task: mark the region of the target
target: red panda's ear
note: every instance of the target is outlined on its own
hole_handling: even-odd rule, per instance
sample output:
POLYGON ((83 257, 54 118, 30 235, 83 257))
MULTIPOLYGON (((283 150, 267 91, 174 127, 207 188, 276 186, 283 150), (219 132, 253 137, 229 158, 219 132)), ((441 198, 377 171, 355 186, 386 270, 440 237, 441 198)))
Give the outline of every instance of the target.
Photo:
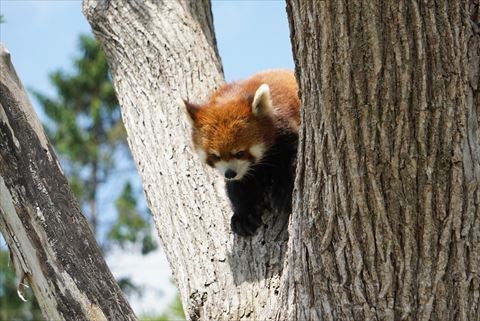
POLYGON ((273 110, 269 86, 266 84, 262 84, 257 90, 254 97, 252 105, 252 111, 254 115, 270 115, 273 110))
POLYGON ((195 104, 190 103, 187 101, 182 99, 180 102, 182 108, 184 112, 187 117, 188 121, 193 125, 194 125, 196 119, 196 115, 200 109, 200 106, 195 104))

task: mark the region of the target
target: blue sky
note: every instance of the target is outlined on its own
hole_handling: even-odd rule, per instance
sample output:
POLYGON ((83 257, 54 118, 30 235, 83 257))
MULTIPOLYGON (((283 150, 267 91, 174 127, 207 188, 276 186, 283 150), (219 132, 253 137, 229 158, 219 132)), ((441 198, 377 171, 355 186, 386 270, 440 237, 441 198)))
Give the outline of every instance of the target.
POLYGON ((289 30, 284 1, 213 1, 213 7, 214 23, 220 55, 222 60, 227 81, 237 79, 246 78, 258 71, 273 68, 294 68, 289 35, 289 30))
MULTIPOLYGON (((81 11, 81 0, 0 0, 0 11, 6 22, 0 25, 0 40, 10 51, 14 65, 25 87, 34 89, 52 96, 55 92, 48 79, 48 74, 59 69, 70 70, 73 59, 77 54, 79 33, 90 34, 90 27, 81 11)), ((218 45, 227 81, 245 78, 258 71, 273 68, 293 68, 293 64, 285 5, 283 1, 213 1, 213 13, 218 45)), ((143 299, 130 300, 136 311, 156 311, 170 300, 176 291, 169 282, 170 272, 162 252, 156 254, 145 259, 137 256, 132 260, 132 253, 115 252, 114 256, 107 259, 112 270, 116 276, 130 275, 134 282, 151 286, 153 280, 157 280, 156 288, 146 294, 143 299), (163 297, 159 299, 155 294, 159 291, 163 292, 163 297), (144 268, 138 269, 138 264, 144 268)), ((35 100, 31 101, 42 119, 42 114, 35 100)), ((113 209, 113 204, 103 204, 108 212, 113 209)), ((106 197, 114 201, 116 196, 106 197)))
MULTIPOLYGON (((54 93, 48 81, 48 73, 59 68, 68 69, 77 49, 77 40, 80 33, 91 33, 89 24, 81 13, 81 0, 0 0, 0 11, 7 23, 0 25, 0 41, 5 44, 11 53, 14 64, 25 86, 50 94, 54 93)), ((290 45, 288 26, 284 1, 213 1, 214 21, 218 45, 227 81, 229 80, 245 78, 259 70, 280 67, 294 68, 290 45)))

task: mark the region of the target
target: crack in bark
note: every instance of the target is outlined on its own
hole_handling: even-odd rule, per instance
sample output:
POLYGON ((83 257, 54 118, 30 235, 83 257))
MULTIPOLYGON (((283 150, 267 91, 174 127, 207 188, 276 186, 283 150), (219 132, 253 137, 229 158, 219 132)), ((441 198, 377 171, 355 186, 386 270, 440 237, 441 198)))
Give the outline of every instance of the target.
MULTIPOLYGON (((318 320, 353 320, 376 319, 386 320, 479 319, 479 289, 469 286, 477 273, 477 260, 468 251, 478 249, 480 207, 477 203, 479 178, 478 173, 480 138, 478 115, 480 98, 477 92, 470 89, 478 84, 479 38, 469 22, 463 16, 464 2, 439 2, 432 5, 413 2, 356 1, 342 2, 308 2, 289 0, 287 6, 303 106, 298 168, 295 197, 304 200, 295 205, 287 257, 291 260, 298 245, 294 240, 301 238, 309 250, 309 257, 320 257, 319 266, 308 264, 312 274, 321 273, 322 278, 313 278, 315 299, 330 302, 315 308, 318 320), (307 235, 322 235, 320 243, 304 235, 303 230, 313 220, 315 228, 307 235), (459 237, 466 225, 473 227, 459 237), (310 144, 316 142, 326 139, 327 144, 310 144), (313 158, 316 164, 308 164, 313 158)), ((305 315, 310 308, 311 284, 300 263, 287 266, 282 302, 291 304, 276 319, 283 320, 305 315)))

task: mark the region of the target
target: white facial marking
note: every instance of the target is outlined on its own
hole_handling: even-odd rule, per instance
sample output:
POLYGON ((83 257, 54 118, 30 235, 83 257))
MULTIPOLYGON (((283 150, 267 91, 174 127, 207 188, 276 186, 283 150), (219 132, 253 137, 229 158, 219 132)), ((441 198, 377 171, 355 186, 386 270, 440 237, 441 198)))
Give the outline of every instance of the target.
POLYGON ((249 169, 250 163, 249 161, 235 159, 227 162, 223 160, 215 163, 214 165, 215 167, 222 175, 226 179, 225 174, 229 169, 237 173, 238 174, 234 177, 230 179, 233 180, 238 180, 242 178, 246 173, 249 169))
POLYGON ((255 157, 255 161, 258 162, 263 156, 265 152, 265 148, 264 144, 260 143, 261 144, 256 144, 250 147, 249 151, 251 155, 252 155, 255 157))
POLYGON ((207 153, 201 148, 196 148, 196 151, 199 157, 202 161, 202 162, 206 162, 207 158, 207 153))
POLYGON ((218 151, 214 150, 210 150, 210 153, 218 157, 220 157, 220 153, 218 151))
POLYGON ((267 114, 271 113, 273 109, 270 94, 270 90, 268 85, 266 84, 262 84, 256 91, 252 105, 252 110, 253 114, 258 115, 263 114, 267 114))

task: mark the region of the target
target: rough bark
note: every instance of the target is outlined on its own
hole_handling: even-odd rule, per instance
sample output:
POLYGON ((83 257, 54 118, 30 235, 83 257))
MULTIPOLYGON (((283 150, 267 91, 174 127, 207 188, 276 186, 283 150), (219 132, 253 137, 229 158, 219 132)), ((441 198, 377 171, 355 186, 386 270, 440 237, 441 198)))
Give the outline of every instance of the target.
POLYGON ((187 318, 195 320, 271 319, 274 312, 271 308, 276 301, 287 240, 287 216, 265 215, 264 220, 268 228, 262 228, 255 237, 248 239, 233 237, 229 224, 232 213, 226 200, 223 180, 202 164, 191 148, 190 129, 177 101, 182 98, 198 103, 223 81, 222 69, 216 46, 210 3, 206 0, 176 1, 138 1, 117 0, 113 1, 84 1, 84 12, 106 53, 120 104, 129 142, 160 237, 180 291, 187 318))
POLYGON ((282 295, 283 309, 279 310, 277 320, 480 320, 480 141, 479 118, 480 112, 479 75, 480 39, 478 26, 473 21, 478 15, 478 1, 460 1, 417 2, 413 1, 318 1, 288 0, 287 8, 303 108, 293 217, 289 231, 290 236, 282 295))
POLYGON ((104 260, 93 235, 69 187, 55 154, 29 101, 22 85, 11 63, 8 51, 0 44, 0 230, 9 247, 16 271, 20 281, 19 289, 20 295, 25 281, 30 285, 46 318, 52 320, 137 320, 104 260))

